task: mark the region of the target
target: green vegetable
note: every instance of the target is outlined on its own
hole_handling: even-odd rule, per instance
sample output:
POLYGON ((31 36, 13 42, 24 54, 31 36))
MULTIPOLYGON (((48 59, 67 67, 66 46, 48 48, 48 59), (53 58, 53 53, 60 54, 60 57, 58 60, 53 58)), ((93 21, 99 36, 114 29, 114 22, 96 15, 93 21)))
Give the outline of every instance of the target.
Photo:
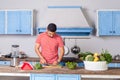
POLYGON ((85 60, 85 57, 88 55, 93 55, 93 53, 91 52, 80 52, 82 53, 78 53, 80 54, 78 55, 80 59, 81 60, 85 60))
POLYGON ((112 56, 107 50, 103 50, 103 48, 101 54, 97 54, 99 55, 95 56, 96 53, 92 54, 94 53, 88 52, 82 52, 78 54, 78 56, 80 60, 89 61, 95 61, 93 62, 102 61, 106 61, 107 63, 107 64, 111 62, 112 62, 112 56))
POLYGON ((86 61, 93 61, 94 59, 95 58, 91 55, 87 55, 85 58, 86 61))
POLYGON ((101 55, 99 57, 100 61, 105 61, 105 57, 101 55))
POLYGON ((41 69, 42 69, 42 64, 38 63, 36 63, 34 67, 35 67, 36 70, 41 69))
POLYGON ((108 64, 109 63, 112 61, 112 56, 107 50, 103 50, 103 48, 101 54, 105 59, 105 62, 106 60, 108 64))
POLYGON ((67 62, 66 65, 69 69, 75 69, 77 66, 76 62, 67 62))

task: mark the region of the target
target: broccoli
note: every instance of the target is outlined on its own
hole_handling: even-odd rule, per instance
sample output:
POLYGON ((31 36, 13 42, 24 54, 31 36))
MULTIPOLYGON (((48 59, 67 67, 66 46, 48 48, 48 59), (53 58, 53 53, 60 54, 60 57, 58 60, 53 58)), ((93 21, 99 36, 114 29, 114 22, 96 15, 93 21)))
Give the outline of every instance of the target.
POLYGON ((42 64, 38 63, 36 63, 34 67, 35 67, 36 70, 41 69, 42 69, 42 64))
POLYGON ((69 69, 75 69, 77 66, 76 62, 67 62, 66 65, 69 69))

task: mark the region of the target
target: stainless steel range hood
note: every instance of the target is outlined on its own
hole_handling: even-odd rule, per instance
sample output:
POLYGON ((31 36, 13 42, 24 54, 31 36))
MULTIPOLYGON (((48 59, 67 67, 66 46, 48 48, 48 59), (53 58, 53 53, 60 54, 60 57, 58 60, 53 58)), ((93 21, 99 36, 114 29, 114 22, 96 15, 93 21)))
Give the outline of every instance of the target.
POLYGON ((57 33, 63 36, 89 36, 92 32, 92 27, 89 26, 86 19, 85 18, 82 12, 81 7, 82 6, 48 6, 48 9, 47 9, 45 14, 44 15, 43 21, 42 19, 39 29, 38 27, 38 33, 40 33, 44 31, 45 31, 45 26, 49 24, 49 23, 53 23, 57 24, 58 27, 57 32, 57 33))

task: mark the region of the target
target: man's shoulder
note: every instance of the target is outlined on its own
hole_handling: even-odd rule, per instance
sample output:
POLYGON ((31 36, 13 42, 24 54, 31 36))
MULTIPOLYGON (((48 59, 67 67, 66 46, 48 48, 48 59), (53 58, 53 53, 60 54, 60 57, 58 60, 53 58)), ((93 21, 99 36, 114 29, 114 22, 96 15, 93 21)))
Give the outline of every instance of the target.
POLYGON ((43 32, 39 34, 39 36, 43 36, 46 35, 46 32, 43 32))
POLYGON ((56 37, 62 37, 58 34, 56 34, 56 37))
POLYGON ((58 34, 56 34, 56 38, 61 38, 59 39, 63 38, 58 34))

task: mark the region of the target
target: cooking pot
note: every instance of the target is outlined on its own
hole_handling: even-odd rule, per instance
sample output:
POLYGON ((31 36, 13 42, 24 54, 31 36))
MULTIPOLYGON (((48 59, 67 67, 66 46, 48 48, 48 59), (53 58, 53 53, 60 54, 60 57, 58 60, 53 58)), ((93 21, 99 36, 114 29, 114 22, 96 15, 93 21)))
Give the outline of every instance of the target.
POLYGON ((78 54, 80 51, 80 46, 79 48, 76 44, 75 46, 71 48, 71 52, 75 54, 78 54))
POLYGON ((76 41, 75 39, 75 44, 72 48, 71 46, 71 52, 75 54, 78 54, 80 51, 80 47, 76 45, 76 41))

